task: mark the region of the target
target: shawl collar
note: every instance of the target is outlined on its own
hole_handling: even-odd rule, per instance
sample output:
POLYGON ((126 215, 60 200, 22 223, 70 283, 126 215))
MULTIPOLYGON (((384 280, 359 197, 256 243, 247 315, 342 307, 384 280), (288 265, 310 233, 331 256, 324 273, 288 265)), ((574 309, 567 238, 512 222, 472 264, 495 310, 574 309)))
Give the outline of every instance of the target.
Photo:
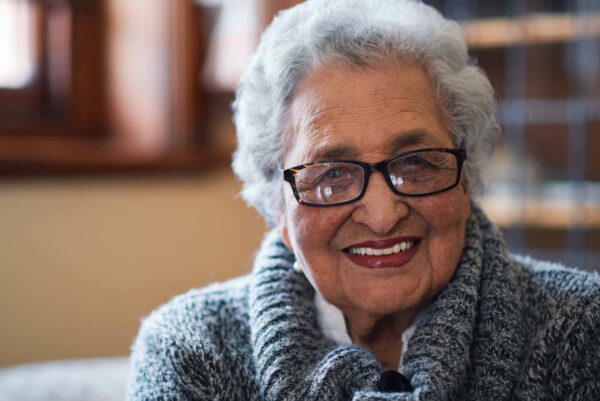
POLYGON ((418 324, 403 360, 404 373, 411 381, 414 392, 384 393, 375 390, 377 380, 383 369, 368 350, 352 345, 337 345, 325 338, 319 329, 313 298, 314 290, 304 276, 293 271, 294 256, 285 247, 275 229, 267 235, 256 258, 250 286, 250 323, 257 382, 263 399, 268 401, 299 400, 359 401, 392 400, 433 401, 458 400, 509 400, 524 351, 504 340, 523 335, 523 328, 519 326, 521 312, 516 274, 508 257, 500 234, 476 205, 472 203, 472 213, 467 223, 465 244, 457 271, 446 287, 440 292, 418 324))

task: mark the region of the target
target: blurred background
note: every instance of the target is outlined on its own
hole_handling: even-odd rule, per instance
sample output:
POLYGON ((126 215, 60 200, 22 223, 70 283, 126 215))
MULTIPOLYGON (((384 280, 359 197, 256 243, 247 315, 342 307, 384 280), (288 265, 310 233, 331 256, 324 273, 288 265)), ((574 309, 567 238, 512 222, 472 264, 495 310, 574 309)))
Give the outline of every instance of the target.
MULTIPOLYGON (((126 355, 142 317, 176 294, 249 271, 254 253, 266 228, 261 218, 236 196, 240 187, 228 168, 235 141, 229 106, 237 80, 255 46, 261 31, 276 11, 298 1, 265 0, 0 0, 0 366, 43 360, 126 355)), ((593 270, 600 267, 600 1, 532 0, 449 0, 429 2, 447 16, 460 21, 474 61, 488 73, 499 99, 498 118, 504 129, 504 139, 485 173, 489 180, 480 202, 502 227, 513 250, 593 270)))

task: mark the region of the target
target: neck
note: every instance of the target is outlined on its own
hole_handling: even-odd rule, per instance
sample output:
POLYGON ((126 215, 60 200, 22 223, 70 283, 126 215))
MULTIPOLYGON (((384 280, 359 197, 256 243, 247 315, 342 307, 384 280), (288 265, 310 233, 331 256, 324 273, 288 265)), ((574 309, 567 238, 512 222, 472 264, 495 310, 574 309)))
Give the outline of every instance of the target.
POLYGON ((395 370, 398 368, 402 350, 402 340, 401 335, 410 325, 419 309, 413 310, 403 311, 388 315, 376 315, 359 311, 350 311, 344 313, 349 336, 355 344, 362 346, 371 350, 378 361, 387 369, 395 370))

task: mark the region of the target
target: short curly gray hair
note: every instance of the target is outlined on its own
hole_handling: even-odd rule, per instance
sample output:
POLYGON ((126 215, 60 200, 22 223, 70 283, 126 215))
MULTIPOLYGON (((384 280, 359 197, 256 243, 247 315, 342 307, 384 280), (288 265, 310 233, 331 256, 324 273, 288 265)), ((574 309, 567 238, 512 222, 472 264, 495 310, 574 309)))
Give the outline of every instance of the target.
POLYGON ((454 22, 445 19, 433 8, 414 0, 309 0, 290 9, 280 12, 262 36, 257 50, 241 79, 233 106, 238 143, 233 159, 233 170, 243 182, 242 195, 249 205, 255 207, 265 218, 270 225, 274 225, 283 205, 282 178, 278 171, 288 147, 285 115, 299 81, 310 72, 330 61, 340 61, 352 66, 375 67, 383 62, 412 63, 421 67, 426 71, 441 102, 456 146, 467 149, 468 159, 464 167, 470 188, 477 190, 480 186, 480 167, 492 152, 500 131, 494 117, 495 104, 492 87, 481 69, 471 65, 459 26, 454 22))

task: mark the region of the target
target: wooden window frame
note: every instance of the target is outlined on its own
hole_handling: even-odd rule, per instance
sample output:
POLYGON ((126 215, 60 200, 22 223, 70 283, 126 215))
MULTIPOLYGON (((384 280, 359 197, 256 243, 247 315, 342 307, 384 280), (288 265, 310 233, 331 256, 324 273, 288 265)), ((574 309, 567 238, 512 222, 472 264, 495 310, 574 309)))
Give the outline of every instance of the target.
MULTIPOLYGON (((206 146, 204 94, 201 90, 198 77, 204 52, 205 34, 202 9, 191 0, 159 0, 165 19, 156 53, 166 56, 164 75, 147 81, 147 85, 157 85, 155 99, 141 99, 133 87, 129 92, 128 104, 122 100, 122 94, 129 90, 127 81, 119 77, 118 67, 124 63, 111 56, 125 39, 113 34, 115 25, 126 26, 135 15, 119 10, 126 4, 116 0, 89 0, 49 1, 36 1, 36 28, 40 45, 38 71, 32 83, 23 89, 0 89, 0 176, 4 178, 46 175, 201 171, 215 162, 206 146), (153 147, 144 142, 142 128, 137 122, 144 118, 135 108, 136 101, 151 101, 160 112, 158 116, 148 116, 160 122, 161 130, 154 133, 153 147)), ((133 51, 125 55, 136 69, 144 65, 133 51)), ((130 0, 143 6, 141 0, 130 0)))

